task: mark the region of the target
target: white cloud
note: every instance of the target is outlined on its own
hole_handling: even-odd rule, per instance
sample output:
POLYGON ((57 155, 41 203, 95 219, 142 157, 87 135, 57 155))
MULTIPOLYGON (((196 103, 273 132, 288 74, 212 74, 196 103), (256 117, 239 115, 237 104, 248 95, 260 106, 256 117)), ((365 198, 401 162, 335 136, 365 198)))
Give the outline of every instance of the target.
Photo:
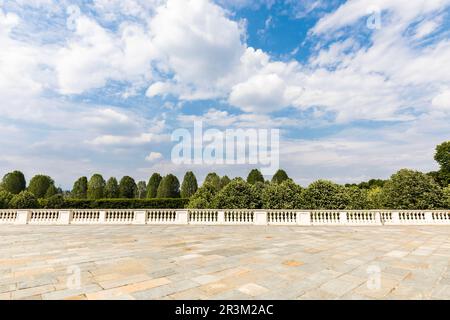
POLYGON ((137 136, 112 135, 110 134, 98 136, 91 141, 86 141, 90 144, 97 146, 133 146, 138 145, 147 144, 151 142, 158 142, 165 141, 169 140, 167 135, 159 135, 152 133, 143 133, 137 136))
POLYGON ((286 82, 276 74, 269 74, 257 75, 252 77, 245 82, 235 85, 232 89, 229 100, 231 104, 240 107, 243 111, 250 112, 264 112, 276 110, 287 105, 289 103, 285 98, 286 82))
POLYGON ((175 87, 172 83, 168 82, 163 82, 159 81, 154 83, 147 89, 146 94, 148 97, 152 97, 160 95, 163 96, 169 93, 173 93, 177 92, 175 87))
POLYGON ((145 160, 151 162, 162 159, 163 157, 163 155, 161 153, 157 152, 149 152, 151 153, 147 156, 146 156, 145 160))
POLYGON ((438 94, 437 96, 433 98, 432 103, 432 105, 438 109, 439 110, 446 111, 450 112, 450 89, 447 89, 438 94))
MULTIPOLYGON (((355 0, 345 2, 335 11, 324 16, 316 25, 312 30, 315 34, 323 34, 327 32, 332 32, 343 27, 350 25, 365 17, 366 19, 374 14, 381 13, 385 10, 394 12, 395 16, 394 20, 396 24, 401 25, 407 24, 419 15, 424 16, 431 12, 442 9, 450 3, 450 0, 398 0, 394 1, 388 0, 376 0, 368 2, 365 0, 355 0)), ((382 20, 382 28, 386 28, 383 22, 387 22, 382 20)))
POLYGON ((97 22, 85 16, 81 16, 76 19, 76 29, 73 36, 64 47, 59 50, 56 56, 55 66, 60 92, 64 94, 80 94, 87 90, 105 86, 108 80, 137 82, 144 80, 148 81, 152 78, 151 60, 154 56, 155 52, 149 36, 143 28, 136 25, 122 24, 118 34, 114 34, 100 26, 97 22))
POLYGON ((175 72, 175 80, 183 84, 195 85, 195 89, 205 91, 216 90, 214 84, 222 77, 226 76, 230 70, 237 64, 245 48, 241 40, 243 31, 238 23, 229 19, 223 9, 207 0, 169 0, 166 5, 159 7, 156 14, 149 25, 154 36, 153 41, 158 50, 161 58, 168 70, 175 72))
POLYGON ((440 25, 442 23, 442 19, 440 18, 441 19, 437 19, 437 21, 426 21, 421 23, 416 29, 415 35, 413 36, 417 39, 420 39, 429 35, 435 31, 440 25))

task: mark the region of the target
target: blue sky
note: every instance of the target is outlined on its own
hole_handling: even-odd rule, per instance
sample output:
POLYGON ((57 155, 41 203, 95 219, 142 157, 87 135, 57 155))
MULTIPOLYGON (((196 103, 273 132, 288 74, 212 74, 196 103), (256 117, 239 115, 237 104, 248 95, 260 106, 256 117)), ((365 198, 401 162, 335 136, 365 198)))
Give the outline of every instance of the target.
POLYGON ((281 166, 302 186, 322 177, 344 183, 386 177, 403 167, 427 171, 437 169, 432 157, 435 145, 450 138, 450 0, 303 1, 251 0, 100 0, 83 1, 25 0, 0 0, 0 162, 2 174, 14 169, 23 170, 28 178, 37 173, 50 174, 63 188, 70 188, 76 177, 101 172, 104 177, 130 175, 137 180, 146 180, 153 172, 174 173, 181 178, 186 170, 193 170, 201 181, 210 170, 231 176, 246 176, 250 166, 197 166, 175 165, 169 160, 173 143, 169 136, 176 128, 191 127, 194 120, 202 120, 205 126, 221 129, 234 128, 279 128, 281 132, 280 151, 281 166))

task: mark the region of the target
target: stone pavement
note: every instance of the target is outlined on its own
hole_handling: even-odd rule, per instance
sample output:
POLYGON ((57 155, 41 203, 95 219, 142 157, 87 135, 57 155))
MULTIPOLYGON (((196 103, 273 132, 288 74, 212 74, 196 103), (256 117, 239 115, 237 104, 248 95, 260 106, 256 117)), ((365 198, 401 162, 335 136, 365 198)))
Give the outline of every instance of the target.
POLYGON ((431 299, 450 299, 450 226, 353 227, 207 226, 19 226, 2 225, 0 229, 0 299, 431 299))

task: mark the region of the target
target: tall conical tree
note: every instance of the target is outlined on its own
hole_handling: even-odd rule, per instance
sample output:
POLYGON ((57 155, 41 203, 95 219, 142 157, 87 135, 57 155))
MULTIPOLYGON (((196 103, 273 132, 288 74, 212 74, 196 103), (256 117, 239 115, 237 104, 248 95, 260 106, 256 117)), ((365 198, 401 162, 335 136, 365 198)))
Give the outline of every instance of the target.
POLYGON ((71 192, 71 197, 75 199, 86 199, 87 197, 87 188, 88 182, 87 177, 83 176, 84 177, 81 177, 75 182, 71 192))
POLYGON ((12 171, 14 172, 7 173, 3 178, 1 185, 2 189, 11 193, 12 194, 18 194, 26 188, 26 181, 23 173, 19 171, 12 171))
POLYGON ((180 184, 178 178, 172 174, 169 174, 163 178, 158 188, 157 194, 157 198, 176 198, 180 197, 180 190, 179 192, 180 184))
POLYGON ((280 169, 279 169, 272 178, 272 183, 281 183, 289 178, 287 174, 284 170, 280 169))
POLYGON ((147 186, 145 181, 140 181, 137 183, 137 187, 136 198, 140 199, 144 199, 146 196, 147 190, 147 186))
POLYGON ((106 183, 101 174, 94 174, 91 178, 88 183, 88 187, 87 194, 88 199, 102 199, 104 196, 104 191, 106 183))
POLYGON ((134 179, 128 176, 124 176, 120 181, 119 186, 119 197, 122 198, 134 198, 137 190, 137 187, 134 179))
POLYGON ((107 198, 112 199, 119 198, 119 186, 116 178, 114 177, 112 177, 108 179, 108 180, 105 187, 104 197, 107 198))
POLYGON ((216 190, 216 191, 220 191, 220 177, 217 173, 213 172, 207 175, 204 181, 204 184, 209 184, 213 186, 216 190))
POLYGON ((198 187, 197 179, 192 171, 189 171, 185 174, 181 188, 181 197, 184 198, 189 198, 197 191, 198 187))
POLYGON ((162 179, 161 175, 158 173, 153 173, 149 180, 148 184, 147 185, 147 198, 156 198, 158 188, 162 179))
POLYGON ((260 182, 264 183, 264 178, 261 172, 257 169, 252 169, 254 170, 251 170, 247 178, 247 182, 252 185, 258 182, 260 182))

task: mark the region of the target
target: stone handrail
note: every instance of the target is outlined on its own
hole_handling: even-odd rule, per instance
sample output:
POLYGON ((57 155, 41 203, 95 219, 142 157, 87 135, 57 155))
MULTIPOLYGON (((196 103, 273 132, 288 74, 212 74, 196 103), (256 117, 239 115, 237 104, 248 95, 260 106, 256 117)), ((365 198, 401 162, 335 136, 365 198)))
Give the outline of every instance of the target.
POLYGON ((0 210, 0 224, 66 225, 71 224, 77 225, 82 224, 103 224, 172 225, 176 224, 183 225, 189 224, 196 225, 294 225, 304 226, 327 225, 369 226, 384 225, 450 225, 450 210, 293 210, 235 209, 144 209, 140 210, 122 209, 105 209, 99 210, 69 209, 65 210, 61 209, 46 210, 42 209, 10 210, 0 210))

